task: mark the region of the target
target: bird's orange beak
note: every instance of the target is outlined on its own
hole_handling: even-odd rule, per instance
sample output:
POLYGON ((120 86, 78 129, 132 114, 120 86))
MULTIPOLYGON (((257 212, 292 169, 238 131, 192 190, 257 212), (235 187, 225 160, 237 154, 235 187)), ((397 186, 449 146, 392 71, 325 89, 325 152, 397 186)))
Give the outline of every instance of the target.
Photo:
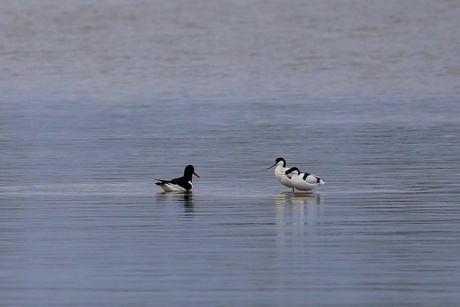
POLYGON ((193 173, 196 177, 201 178, 195 171, 194 173, 193 173))

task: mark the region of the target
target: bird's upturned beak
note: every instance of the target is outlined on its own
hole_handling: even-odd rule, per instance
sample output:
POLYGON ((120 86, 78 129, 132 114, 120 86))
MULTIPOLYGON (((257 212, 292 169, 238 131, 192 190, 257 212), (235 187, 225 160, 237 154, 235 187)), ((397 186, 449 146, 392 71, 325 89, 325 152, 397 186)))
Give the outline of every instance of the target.
POLYGON ((276 163, 270 167, 265 169, 266 170, 270 169, 277 165, 276 163))
POLYGON ((194 173, 193 173, 196 177, 201 178, 195 171, 194 173))

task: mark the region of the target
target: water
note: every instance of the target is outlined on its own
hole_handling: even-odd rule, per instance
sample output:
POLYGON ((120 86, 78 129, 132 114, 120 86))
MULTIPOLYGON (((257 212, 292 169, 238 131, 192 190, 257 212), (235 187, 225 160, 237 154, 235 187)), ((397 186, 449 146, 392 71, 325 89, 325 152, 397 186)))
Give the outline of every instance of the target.
POLYGON ((6 306, 142 306, 206 305, 217 306, 254 305, 260 306, 351 305, 454 305, 460 300, 460 209, 459 205, 460 143, 459 93, 460 7, 456 1, 230 1, 169 1, 162 3, 143 1, 46 1, 3 1, 0 5, 0 170, 0 303, 6 306), (281 155, 291 164, 321 176, 327 183, 310 194, 292 193, 275 180, 272 170, 264 171, 281 155), (192 194, 163 194, 153 179, 177 177, 190 162, 203 179, 195 179, 192 194))

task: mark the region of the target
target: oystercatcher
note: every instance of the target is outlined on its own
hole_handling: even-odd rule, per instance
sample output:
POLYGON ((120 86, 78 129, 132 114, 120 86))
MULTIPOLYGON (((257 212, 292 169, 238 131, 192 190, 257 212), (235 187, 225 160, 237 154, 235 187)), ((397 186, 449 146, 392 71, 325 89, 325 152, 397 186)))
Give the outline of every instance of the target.
POLYGON ((159 186, 166 192, 183 192, 191 190, 193 186, 192 181, 192 174, 199 178, 201 177, 195 172, 193 165, 187 165, 184 170, 184 175, 181 177, 169 180, 163 180, 154 178, 159 182, 154 183, 159 186))

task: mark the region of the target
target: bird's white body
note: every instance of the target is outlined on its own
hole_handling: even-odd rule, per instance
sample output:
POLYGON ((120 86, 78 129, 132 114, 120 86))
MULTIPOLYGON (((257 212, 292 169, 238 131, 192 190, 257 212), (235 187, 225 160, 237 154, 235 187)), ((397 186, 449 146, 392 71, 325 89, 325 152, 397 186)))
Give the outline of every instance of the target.
MULTIPOLYGON (((188 191, 188 190, 177 184, 169 183, 164 183, 159 185, 165 192, 184 192, 188 191)), ((193 186, 192 182, 189 181, 188 183, 193 187, 193 186)))
POLYGON ((286 166, 286 161, 282 158, 277 158, 274 165, 272 165, 269 169, 273 167, 275 167, 275 176, 280 183, 285 186, 288 187, 292 188, 292 191, 294 191, 294 188, 291 182, 291 181, 290 177, 286 176, 285 173, 288 169, 286 166))
POLYGON ((275 169, 275 176, 279 182, 283 185, 287 187, 293 188, 294 187, 289 177, 285 175, 285 173, 289 168, 284 167, 281 163, 278 163, 278 164, 275 169))
POLYGON ((293 169, 287 170, 289 176, 290 174, 291 178, 291 183, 294 188, 298 190, 305 191, 309 191, 321 185, 325 184, 324 180, 312 174, 304 173, 295 168, 291 168, 293 169))

